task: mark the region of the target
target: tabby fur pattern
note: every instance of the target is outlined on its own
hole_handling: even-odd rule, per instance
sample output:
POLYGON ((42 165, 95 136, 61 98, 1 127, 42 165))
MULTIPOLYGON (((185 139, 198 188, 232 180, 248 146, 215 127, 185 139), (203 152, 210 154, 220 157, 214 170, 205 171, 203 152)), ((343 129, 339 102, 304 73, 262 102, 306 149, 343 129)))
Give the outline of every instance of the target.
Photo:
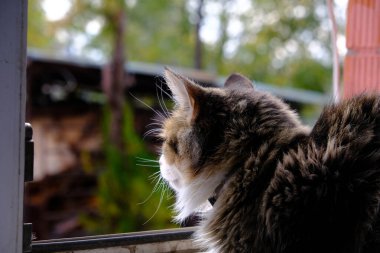
POLYGON ((380 253, 380 97, 375 95, 363 95, 326 107, 312 129, 302 125, 297 116, 283 101, 269 94, 255 90, 252 83, 242 75, 234 74, 227 79, 224 88, 205 88, 166 68, 165 78, 176 103, 174 110, 164 122, 161 134, 163 141, 160 163, 161 175, 176 193, 176 220, 181 222, 194 212, 203 212, 203 217, 194 237, 201 250, 207 252, 304 253, 380 253), (209 206, 208 199, 217 196, 214 207, 209 206))

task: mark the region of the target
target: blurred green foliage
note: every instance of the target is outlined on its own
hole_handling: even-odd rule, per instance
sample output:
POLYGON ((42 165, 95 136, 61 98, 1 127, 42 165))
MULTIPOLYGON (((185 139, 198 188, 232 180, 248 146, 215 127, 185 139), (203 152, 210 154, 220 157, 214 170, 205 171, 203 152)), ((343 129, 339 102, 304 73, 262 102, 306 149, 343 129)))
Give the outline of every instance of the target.
POLYGON ((105 160, 98 177, 98 186, 97 203, 98 209, 95 216, 87 216, 83 217, 82 221, 86 228, 92 233, 98 234, 137 231, 161 228, 168 228, 176 226, 171 221, 172 215, 170 209, 173 199, 167 198, 171 193, 162 191, 164 186, 154 189, 154 186, 158 179, 153 182, 149 179, 159 170, 157 163, 149 162, 145 159, 155 160, 156 156, 148 152, 144 143, 133 127, 134 115, 130 105, 127 103, 124 108, 124 115, 123 136, 121 136, 125 141, 125 150, 119 150, 110 142, 109 135, 110 110, 108 106, 104 108, 103 117, 103 132, 105 160))

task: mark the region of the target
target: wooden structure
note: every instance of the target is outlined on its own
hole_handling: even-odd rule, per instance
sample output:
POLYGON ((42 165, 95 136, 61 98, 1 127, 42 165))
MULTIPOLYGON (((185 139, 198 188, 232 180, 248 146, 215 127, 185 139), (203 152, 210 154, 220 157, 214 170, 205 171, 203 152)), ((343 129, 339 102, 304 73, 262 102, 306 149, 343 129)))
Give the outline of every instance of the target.
POLYGON ((348 98, 364 92, 380 92, 380 1, 376 0, 350 0, 347 11, 346 43, 348 51, 344 63, 344 97, 348 98))

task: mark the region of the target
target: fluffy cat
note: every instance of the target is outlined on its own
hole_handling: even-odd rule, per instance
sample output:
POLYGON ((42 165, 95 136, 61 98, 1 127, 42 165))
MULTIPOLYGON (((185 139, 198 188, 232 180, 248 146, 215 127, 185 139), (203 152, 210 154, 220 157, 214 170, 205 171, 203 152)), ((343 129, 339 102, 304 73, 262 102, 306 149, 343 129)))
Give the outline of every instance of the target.
POLYGON ((160 164, 161 175, 176 193, 176 221, 183 221, 191 214, 203 209, 207 209, 194 236, 201 250, 209 252, 299 253, 339 253, 380 253, 380 97, 373 95, 363 95, 325 108, 312 130, 302 125, 294 112, 278 98, 256 90, 248 79, 238 74, 233 74, 226 80, 224 88, 204 88, 166 68, 165 77, 176 104, 171 116, 164 121, 161 135, 163 142, 160 164), (208 200, 213 197, 217 199, 212 208, 208 208, 208 200))

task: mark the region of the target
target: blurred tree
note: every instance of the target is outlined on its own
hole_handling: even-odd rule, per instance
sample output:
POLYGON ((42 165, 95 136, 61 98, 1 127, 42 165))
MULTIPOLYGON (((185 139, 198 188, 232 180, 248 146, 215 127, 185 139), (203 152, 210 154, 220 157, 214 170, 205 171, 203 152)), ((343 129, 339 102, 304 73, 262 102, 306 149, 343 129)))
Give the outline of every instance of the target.
POLYGON ((41 5, 41 1, 28 1, 28 24, 27 39, 28 47, 35 48, 48 48, 52 46, 53 39, 50 29, 50 27, 46 21, 46 17, 41 5))
POLYGON ((107 23, 111 24, 113 31, 113 51, 110 63, 103 71, 103 75, 102 86, 108 98, 108 104, 111 110, 111 122, 110 135, 111 143, 121 151, 125 149, 122 136, 122 128, 125 123, 123 117, 123 109, 126 97, 125 96, 125 89, 127 85, 127 82, 125 70, 125 50, 124 37, 125 35, 126 9, 122 0, 119 5, 115 5, 113 10, 107 12, 105 16, 107 19, 107 23))
POLYGON ((129 52, 130 60, 165 64, 170 65, 176 65, 188 67, 194 67, 194 62, 195 32, 193 32, 196 17, 191 17, 188 8, 187 1, 182 0, 178 1, 164 0, 159 1, 137 1, 133 11, 130 16, 129 28, 131 33, 127 40, 129 46, 129 52))
POLYGON ((229 21, 230 21, 231 17, 229 12, 228 11, 228 7, 231 3, 233 1, 229 0, 223 0, 222 3, 223 8, 218 18, 219 18, 220 25, 219 32, 219 37, 220 37, 216 44, 215 51, 214 62, 215 60, 215 69, 216 69, 218 73, 226 73, 229 71, 224 69, 223 68, 226 54, 225 49, 227 41, 230 40, 230 37, 227 30, 229 21))
MULTIPOLYGON (((128 84, 125 71, 125 59, 126 55, 125 44, 125 39, 130 36, 125 27, 126 13, 132 12, 124 1, 102 1, 95 14, 103 17, 104 23, 103 32, 107 32, 111 38, 113 47, 110 65, 103 71, 103 87, 108 97, 108 106, 105 113, 105 125, 105 133, 111 133, 105 142, 106 162, 106 170, 99 176, 99 212, 102 222, 92 223, 94 230, 102 233, 132 231, 157 227, 157 221, 168 225, 171 216, 166 212, 157 212, 162 215, 145 227, 143 225, 153 213, 150 205, 138 206, 144 197, 149 196, 149 191, 153 190, 148 179, 150 174, 136 166, 136 157, 151 158, 144 148, 144 144, 135 132, 133 112, 130 103, 126 99, 124 90, 128 84)), ((161 193, 159 204, 164 200, 161 193)))
POLYGON ((204 16, 203 12, 204 4, 204 0, 198 0, 198 4, 196 14, 195 33, 195 41, 194 60, 194 68, 197 69, 201 69, 202 67, 202 42, 200 36, 200 31, 203 21, 203 16, 204 16))
POLYGON ((224 0, 223 10, 220 14, 220 38, 214 48, 215 60, 214 64, 217 68, 218 73, 226 74, 230 72, 239 71, 254 79, 283 86, 289 86, 320 91, 329 91, 331 60, 331 54, 329 36, 329 23, 325 1, 321 0, 296 0, 274 1, 255 0, 250 2, 249 7, 243 12, 232 11, 235 3, 224 0), (241 31, 234 36, 230 35, 238 30, 241 25, 241 31), (227 52, 229 44, 233 49, 227 52))

